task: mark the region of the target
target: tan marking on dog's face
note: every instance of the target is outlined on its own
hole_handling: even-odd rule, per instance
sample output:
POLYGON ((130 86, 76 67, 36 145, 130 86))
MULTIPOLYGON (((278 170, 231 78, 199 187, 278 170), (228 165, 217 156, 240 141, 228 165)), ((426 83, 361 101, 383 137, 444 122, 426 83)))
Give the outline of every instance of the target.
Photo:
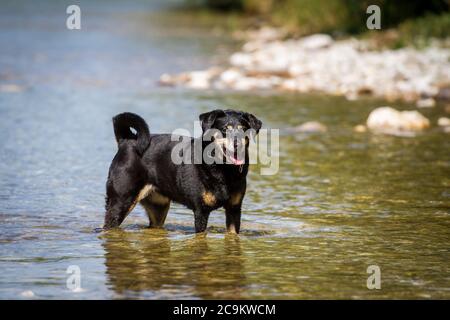
POLYGON ((216 197, 211 193, 212 192, 204 191, 202 195, 203 203, 209 206, 214 206, 216 202, 216 197))
POLYGON ((239 205, 243 197, 243 193, 234 193, 236 194, 232 194, 230 198, 230 204, 234 206, 237 205, 239 205))

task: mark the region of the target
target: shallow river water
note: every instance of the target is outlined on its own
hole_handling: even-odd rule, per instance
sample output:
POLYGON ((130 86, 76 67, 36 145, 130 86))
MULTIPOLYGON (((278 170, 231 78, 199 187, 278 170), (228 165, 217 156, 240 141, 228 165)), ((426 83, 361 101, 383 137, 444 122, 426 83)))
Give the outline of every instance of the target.
MULTIPOLYGON (((156 1, 85 1, 81 1, 82 29, 76 32, 66 29, 66 2, 1 1, 0 18, 0 299, 42 298, 57 299, 161 298, 228 299, 305 298, 450 298, 450 152, 450 136, 434 128, 412 139, 352 132, 353 125, 364 123, 370 110, 387 102, 367 98, 352 103, 338 97, 267 92, 246 93, 201 91, 158 87, 157 80, 161 73, 201 69, 216 63, 224 63, 228 54, 239 47, 217 20, 214 25, 194 15, 171 10, 156 1), (244 201, 242 234, 238 237, 224 234, 224 212, 212 212, 207 237, 194 236, 192 212, 178 205, 172 205, 164 230, 147 229, 147 216, 139 207, 127 219, 121 229, 105 233, 93 232, 103 223, 105 183, 109 164, 116 151, 111 116, 123 111, 137 112, 147 120, 152 132, 170 132, 178 127, 191 130, 198 114, 219 106, 233 107, 255 113, 267 128, 284 128, 314 119, 329 126, 324 134, 296 135, 280 134, 280 166, 277 175, 263 176, 257 166, 252 167, 248 179, 248 191, 244 201), (72 291, 66 286, 68 266, 78 266, 81 271, 81 290, 72 291), (366 284, 370 264, 381 268, 381 290, 369 290, 366 284)), ((421 111, 434 123, 443 112, 443 105, 421 111)), ((392 103, 398 109, 412 108, 409 104, 392 103)))

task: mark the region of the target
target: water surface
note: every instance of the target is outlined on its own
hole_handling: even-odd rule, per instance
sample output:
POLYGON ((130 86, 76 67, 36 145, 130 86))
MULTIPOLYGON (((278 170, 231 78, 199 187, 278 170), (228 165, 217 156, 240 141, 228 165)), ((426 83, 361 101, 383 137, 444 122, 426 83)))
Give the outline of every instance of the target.
MULTIPOLYGON (((213 25, 191 14, 169 10, 163 2, 82 1, 82 31, 70 31, 65 28, 65 4, 51 1, 12 1, 1 3, 0 20, 0 177, 0 299, 17 299, 30 297, 55 299, 166 298, 250 298, 255 299, 278 298, 450 298, 449 249, 450 231, 450 142, 448 135, 434 128, 414 138, 402 138, 352 132, 352 127, 365 121, 370 110, 387 102, 367 98, 356 102, 334 97, 267 92, 249 93, 198 91, 157 87, 156 82, 161 73, 200 69, 226 61, 226 56, 238 47, 217 19, 213 25), (104 233, 92 232, 103 223, 104 187, 109 164, 116 151, 111 116, 123 111, 137 112, 148 121, 152 132, 170 132, 176 128, 192 129, 198 114, 218 106, 231 106, 251 112, 259 117, 267 128, 284 128, 314 119, 328 125, 327 133, 306 135, 281 135, 280 168, 277 175, 261 176, 257 166, 252 167, 243 208, 242 234, 238 237, 224 234, 224 212, 219 210, 211 215, 208 236, 194 236, 192 212, 178 205, 172 205, 164 231, 148 229, 145 213, 139 207, 128 217, 120 230, 104 233), (82 291, 72 292, 66 286, 67 268, 72 265, 80 266, 82 291), (367 290, 368 265, 379 265, 382 273, 382 290, 367 290)), ((434 122, 444 113, 442 104, 422 112, 434 122)), ((392 103, 398 109, 412 108, 409 104, 392 103)))

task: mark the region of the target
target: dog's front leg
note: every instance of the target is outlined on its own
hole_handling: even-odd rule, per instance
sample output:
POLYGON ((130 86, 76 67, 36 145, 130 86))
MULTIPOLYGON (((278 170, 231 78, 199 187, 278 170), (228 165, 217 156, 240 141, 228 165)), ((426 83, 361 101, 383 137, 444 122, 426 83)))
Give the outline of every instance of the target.
POLYGON ((226 227, 228 232, 238 234, 240 230, 241 216, 241 205, 240 203, 236 205, 234 205, 230 204, 226 206, 225 205, 226 223, 226 227))
POLYGON ((209 211, 206 211, 202 209, 196 209, 195 211, 194 209, 195 228, 195 232, 198 233, 204 232, 206 230, 207 226, 208 220, 210 213, 209 211))
POLYGON ((243 200, 245 193, 245 183, 244 185, 244 189, 240 191, 231 194, 229 199, 225 205, 226 223, 226 227, 228 232, 238 234, 240 230, 241 218, 241 209, 243 200))

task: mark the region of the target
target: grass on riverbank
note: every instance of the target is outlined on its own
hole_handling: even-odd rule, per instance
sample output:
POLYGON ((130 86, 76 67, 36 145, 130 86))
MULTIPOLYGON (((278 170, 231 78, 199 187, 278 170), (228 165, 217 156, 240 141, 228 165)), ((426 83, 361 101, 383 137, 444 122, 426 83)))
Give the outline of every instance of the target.
POLYGON ((421 47, 428 45, 432 38, 447 39, 450 28, 450 21, 449 2, 445 0, 432 0, 428 1, 410 0, 313 0, 197 0, 187 0, 187 4, 203 12, 210 10, 215 15, 219 14, 229 16, 231 22, 230 28, 241 28, 247 26, 257 26, 268 24, 284 28, 293 36, 302 36, 315 33, 327 33, 339 38, 350 35, 371 39, 380 46, 398 48, 410 45, 421 47), (367 9, 369 4, 378 4, 381 9, 381 30, 370 30, 366 29, 367 9))

